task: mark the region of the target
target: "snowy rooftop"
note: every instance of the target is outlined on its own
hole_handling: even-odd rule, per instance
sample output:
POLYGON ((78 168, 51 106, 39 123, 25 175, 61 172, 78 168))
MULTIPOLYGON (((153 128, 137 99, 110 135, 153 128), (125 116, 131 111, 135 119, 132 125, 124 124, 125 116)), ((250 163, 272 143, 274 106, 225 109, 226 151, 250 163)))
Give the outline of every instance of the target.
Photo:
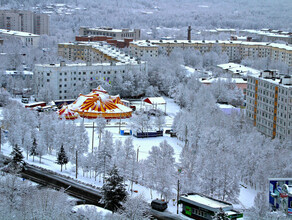
MULTIPOLYGON (((93 63, 88 66, 88 64, 84 63, 79 63, 67 64, 67 62, 65 66, 60 65, 60 63, 56 64, 35 64, 35 67, 57 68, 76 67, 82 67, 99 66, 110 66, 114 64, 108 63, 93 63)), ((118 66, 122 66, 130 64, 133 65, 138 65, 138 62, 118 62, 113 65, 118 66)), ((141 61, 141 63, 146 63, 142 61, 141 61)))
POLYGON ((0 34, 15 36, 24 37, 38 37, 41 35, 38 35, 26 32, 17 31, 2 29, 0 29, 0 34))
POLYGON ((212 211, 219 211, 220 207, 221 208, 225 211, 233 210, 231 209, 233 208, 232 204, 222 201, 213 199, 202 195, 196 194, 194 195, 182 196, 181 195, 180 200, 199 206, 200 206, 212 211))
POLYGON ((62 43, 58 45, 77 45, 91 47, 99 51, 104 54, 113 58, 121 62, 128 62, 133 63, 131 62, 136 62, 135 58, 131 57, 128 55, 124 53, 115 47, 112 46, 106 43, 94 42, 80 42, 76 43, 62 43))
POLYGON ((251 34, 255 34, 265 36, 279 37, 286 38, 291 38, 291 36, 289 36, 289 32, 281 32, 278 30, 273 30, 270 32, 266 32, 269 30, 256 30, 250 29, 247 29, 240 31, 243 32, 251 34))
POLYGON ((90 31, 96 31, 111 32, 117 32, 115 33, 121 32, 119 33, 126 32, 134 32, 134 30, 132 29, 116 29, 108 27, 99 27, 93 28, 83 27, 81 28, 85 28, 90 31))
POLYGON ((222 70, 227 70, 235 74, 246 75, 248 72, 254 74, 259 74, 260 72, 260 71, 253 68, 247 67, 241 64, 231 63, 225 63, 227 64, 223 64, 217 65, 218 67, 224 69, 222 70))
POLYGON ((222 44, 231 44, 255 46, 268 46, 287 50, 292 51, 292 46, 290 45, 276 43, 264 42, 258 42, 238 41, 232 41, 212 40, 190 40, 192 41, 186 40, 141 40, 132 42, 129 43, 135 45, 140 46, 144 46, 148 45, 151 46, 163 44, 217 44, 215 43, 222 44))
MULTIPOLYGON (((280 77, 279 75, 275 77, 271 77, 267 78, 268 77, 263 77, 259 74, 253 74, 248 76, 252 77, 257 78, 276 85, 280 85, 282 87, 288 88, 292 88, 292 84, 283 84, 281 80, 284 77, 280 77)), ((292 81, 290 78, 290 82, 292 81)))
POLYGON ((242 79, 242 78, 226 78, 218 77, 220 78, 215 78, 209 77, 211 78, 200 78, 200 82, 204 83, 205 84, 210 84, 219 80, 221 80, 226 81, 231 80, 231 82, 233 82, 237 84, 247 84, 247 81, 242 79))
POLYGON ((7 70, 6 73, 8 75, 20 74, 29 75, 33 75, 33 72, 29 71, 24 71, 20 72, 16 71, 11 71, 7 70))

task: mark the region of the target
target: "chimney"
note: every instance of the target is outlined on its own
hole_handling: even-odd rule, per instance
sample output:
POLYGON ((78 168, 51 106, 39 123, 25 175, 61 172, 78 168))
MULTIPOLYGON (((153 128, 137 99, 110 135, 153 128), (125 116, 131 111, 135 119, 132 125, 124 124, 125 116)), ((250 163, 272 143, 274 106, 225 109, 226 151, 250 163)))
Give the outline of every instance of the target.
POLYGON ((188 36, 187 40, 190 41, 191 41, 191 26, 189 26, 188 29, 188 36))
POLYGON ((60 61, 60 67, 66 66, 66 65, 65 61, 60 61))

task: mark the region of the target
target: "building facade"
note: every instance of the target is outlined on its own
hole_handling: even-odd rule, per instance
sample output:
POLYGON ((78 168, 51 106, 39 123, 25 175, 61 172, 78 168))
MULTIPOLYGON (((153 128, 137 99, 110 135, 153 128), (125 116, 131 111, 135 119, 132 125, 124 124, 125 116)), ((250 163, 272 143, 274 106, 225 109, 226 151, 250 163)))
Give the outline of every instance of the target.
POLYGON ((85 27, 80 27, 79 32, 80 35, 83 36, 94 36, 98 35, 112 37, 112 39, 117 40, 123 40, 126 38, 130 38, 134 40, 139 40, 140 38, 140 29, 115 29, 108 27, 99 27, 95 28, 85 27))
POLYGON ((259 42, 228 41, 224 41, 212 40, 209 41, 205 40, 172 40, 142 40, 140 41, 130 42, 130 54, 133 56, 142 58, 147 52, 146 51, 154 56, 158 56, 158 51, 160 50, 166 54, 170 54, 174 48, 188 49, 192 49, 200 51, 202 53, 210 52, 214 47, 218 47, 220 49, 228 55, 230 61, 243 59, 246 58, 270 58, 271 60, 280 61, 287 64, 287 65, 292 66, 292 46, 284 44, 273 43, 259 42))
POLYGON ((75 64, 66 64, 64 61, 59 64, 48 64, 40 65, 42 64, 35 65, 34 72, 35 90, 38 98, 42 96, 43 91, 51 91, 50 97, 53 99, 67 99, 76 98, 80 92, 80 88, 86 87, 89 91, 99 85, 99 80, 103 80, 111 83, 115 78, 118 73, 122 75, 130 71, 134 72, 139 71, 147 73, 148 70, 146 62, 108 63, 103 63, 87 64, 83 63, 75 64))
POLYGON ((10 30, 26 32, 32 33, 40 35, 47 34, 48 36, 49 32, 49 16, 46 14, 35 13, 30 11, 20 10, 0 10, 0 28, 10 30))
POLYGON ((246 112, 247 117, 260 132, 270 137, 275 138, 292 140, 292 80, 291 76, 284 76, 280 77, 273 71, 265 71, 258 75, 249 75, 247 79, 247 89, 246 112))
POLYGON ((69 60, 75 61, 78 60, 82 60, 88 62, 94 63, 113 62, 130 62, 135 61, 135 58, 129 56, 129 55, 122 52, 117 48, 105 43, 91 42, 78 42, 74 43, 64 43, 58 44, 58 55, 69 60))

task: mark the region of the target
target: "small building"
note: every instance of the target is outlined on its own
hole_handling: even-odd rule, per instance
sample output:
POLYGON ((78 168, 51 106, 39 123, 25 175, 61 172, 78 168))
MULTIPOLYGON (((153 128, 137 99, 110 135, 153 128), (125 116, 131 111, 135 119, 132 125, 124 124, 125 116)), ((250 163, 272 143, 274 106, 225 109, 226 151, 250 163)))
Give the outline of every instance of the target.
POLYGON ((242 218, 243 214, 238 211, 234 210, 232 204, 227 202, 215 199, 198 193, 190 193, 182 196, 180 196, 179 203, 182 204, 182 214, 187 216, 190 218, 200 220, 210 220, 214 219, 212 218, 215 214, 223 211, 230 219, 235 219, 242 218))
POLYGON ((29 46, 38 47, 39 45, 40 35, 38 35, 26 32, 18 31, 13 31, 4 29, 0 29, 0 35, 1 37, 10 39, 11 38, 19 39, 22 42, 23 46, 29 46))

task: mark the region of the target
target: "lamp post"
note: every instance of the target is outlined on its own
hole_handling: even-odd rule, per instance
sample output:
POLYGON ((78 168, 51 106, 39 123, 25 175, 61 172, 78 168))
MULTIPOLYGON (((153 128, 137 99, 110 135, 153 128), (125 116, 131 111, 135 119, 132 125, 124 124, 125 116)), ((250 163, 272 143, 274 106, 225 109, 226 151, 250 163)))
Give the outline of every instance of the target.
POLYGON ((93 123, 92 136, 92 152, 93 154, 94 142, 94 121, 93 123))

